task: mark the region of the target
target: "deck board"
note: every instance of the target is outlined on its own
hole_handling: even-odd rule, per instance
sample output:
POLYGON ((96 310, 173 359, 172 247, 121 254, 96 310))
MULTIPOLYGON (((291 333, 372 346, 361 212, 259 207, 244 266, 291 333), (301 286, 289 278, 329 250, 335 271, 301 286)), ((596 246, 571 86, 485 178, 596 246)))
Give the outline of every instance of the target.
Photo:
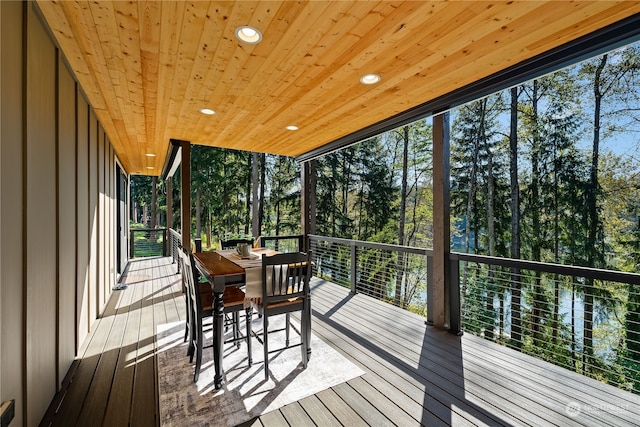
POLYGON ((342 425, 338 420, 322 402, 318 399, 317 395, 313 395, 299 401, 301 406, 305 411, 314 421, 318 426, 329 427, 337 427, 342 425))
MULTIPOLYGON (((243 426, 263 426, 314 425, 331 426, 402 425, 456 426, 535 425, 594 425, 603 426, 636 425, 640 415, 640 397, 615 388, 469 334, 460 337, 426 326, 423 318, 362 295, 350 295, 349 290, 315 278, 312 282, 313 333, 366 372, 363 375, 247 422, 243 426), (567 402, 575 402, 585 409, 578 418, 569 416, 566 410, 567 402)), ((61 391, 55 398, 42 424, 57 426, 99 424, 106 426, 157 426, 159 417, 155 345, 156 327, 163 323, 184 320, 185 308, 180 276, 170 258, 150 258, 132 261, 130 269, 140 280, 113 294, 105 311, 81 349, 81 355, 72 366, 61 391)))
POLYGON ((107 407, 103 426, 108 427, 114 427, 127 425, 130 417, 134 373, 133 362, 135 361, 134 350, 137 346, 140 317, 140 309, 142 304, 143 290, 142 286, 127 292, 115 291, 123 295, 122 302, 122 309, 128 311, 127 323, 123 332, 123 337, 122 348, 119 355, 112 385, 112 390, 107 407))

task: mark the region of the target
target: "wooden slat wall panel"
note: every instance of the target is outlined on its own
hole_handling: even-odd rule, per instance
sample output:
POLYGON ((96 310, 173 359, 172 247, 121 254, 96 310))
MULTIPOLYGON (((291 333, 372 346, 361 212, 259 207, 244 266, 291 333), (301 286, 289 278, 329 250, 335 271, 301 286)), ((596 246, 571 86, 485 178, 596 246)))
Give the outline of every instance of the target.
POLYGON ((76 370, 75 356, 90 348, 89 335, 90 325, 104 307, 110 293, 114 258, 110 253, 115 229, 111 212, 113 187, 114 150, 94 115, 89 119, 91 108, 42 22, 32 2, 0 2, 1 105, 0 110, 0 182, 1 186, 0 291, 0 401, 15 399, 15 416, 11 425, 39 425, 57 390, 68 386, 76 370))
POLYGON ((55 210, 56 202, 56 166, 55 162, 56 120, 56 50, 32 9, 28 7, 27 24, 27 74, 26 143, 24 149, 26 171, 24 184, 25 198, 25 240, 26 247, 24 262, 26 266, 25 288, 26 318, 25 333, 27 408, 26 426, 37 424, 56 392, 56 327, 57 247, 56 242, 57 214, 55 210))
POLYGON ((91 330, 93 323, 97 317, 98 309, 98 297, 99 291, 98 268, 99 257, 98 242, 98 235, 99 231, 98 226, 99 217, 98 206, 98 121, 92 109, 89 116, 89 133, 88 137, 89 147, 89 168, 88 172, 89 176, 89 208, 88 213, 89 225, 89 321, 91 330))
POLYGON ((106 200, 105 213, 106 217, 105 228, 105 262, 106 266, 105 277, 105 289, 107 302, 111 294, 111 290, 114 284, 114 272, 113 242, 115 227, 113 220, 114 194, 113 193, 113 176, 114 160, 112 147, 107 137, 105 146, 106 150, 105 157, 105 172, 106 200))
POLYGON ((24 367, 23 352, 24 346, 23 301, 23 270, 22 266, 23 244, 23 218, 22 214, 23 198, 22 184, 23 176, 23 159, 22 148, 23 76, 22 43, 21 38, 14 35, 23 33, 23 5, 19 2, 0 2, 0 67, 1 101, 0 112, 0 170, 2 176, 0 180, 1 236, 0 242, 1 248, 0 290, 1 320, 0 338, 2 345, 0 356, 0 370, 2 374, 0 382, 0 400, 16 399, 15 416, 13 423, 17 426, 23 425, 23 377, 24 367))
POLYGON ((58 99, 59 113, 58 166, 58 239, 59 267, 58 280, 59 284, 58 325, 58 387, 71 365, 76 354, 76 214, 76 165, 76 89, 75 82, 61 59, 59 59, 58 99))
POLYGON ((96 254, 97 266, 98 307, 97 311, 100 315, 104 308, 106 302, 105 281, 105 242, 106 238, 105 215, 105 139, 104 130, 98 122, 97 169, 97 210, 98 216, 97 231, 97 250, 96 254))
POLYGON ((78 88, 77 95, 77 180, 76 184, 77 192, 77 278, 77 308, 76 312, 77 320, 77 349, 81 346, 88 334, 90 321, 89 316, 89 296, 90 292, 89 285, 89 276, 90 272, 89 263, 89 145, 88 141, 89 129, 88 121, 89 115, 89 105, 78 88))

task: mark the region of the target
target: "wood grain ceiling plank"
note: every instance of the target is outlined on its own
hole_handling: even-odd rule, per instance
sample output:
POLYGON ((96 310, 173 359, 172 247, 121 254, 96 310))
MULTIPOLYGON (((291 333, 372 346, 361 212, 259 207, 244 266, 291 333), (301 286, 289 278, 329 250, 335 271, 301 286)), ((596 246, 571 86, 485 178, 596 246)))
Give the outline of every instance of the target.
MULTIPOLYGON (((237 26, 249 24, 255 26, 264 33, 264 27, 275 17, 276 11, 273 3, 261 2, 243 2, 236 6, 226 21, 221 38, 224 43, 220 47, 214 60, 215 66, 211 68, 206 79, 211 85, 211 91, 208 95, 219 113, 212 120, 208 120, 203 124, 202 133, 210 136, 205 144, 213 145, 212 139, 223 140, 227 143, 229 138, 225 133, 225 129, 230 129, 234 124, 248 116, 252 107, 238 101, 237 91, 245 85, 247 78, 241 74, 243 66, 249 58, 257 56, 254 52, 256 47, 268 45, 269 41, 264 40, 257 46, 243 44, 236 39, 234 33, 237 26), (259 15, 260 22, 256 24, 255 14, 259 15), (217 65, 223 63, 227 64, 226 68, 217 65)), ((196 135, 197 139, 202 139, 201 135, 196 135)))
MULTIPOLYGON (((455 86, 461 86, 464 84, 469 83, 483 76, 480 75, 468 77, 462 73, 456 73, 454 64, 459 64, 459 58, 451 58, 450 66, 444 67, 445 73, 433 74, 437 76, 432 82, 434 87, 446 87, 450 85, 453 78, 455 86)), ((529 18, 528 20, 530 24, 528 27, 524 22, 521 23, 515 22, 514 26, 522 30, 532 38, 536 38, 535 32, 539 25, 535 25, 529 18)), ((523 41, 525 35, 519 35, 510 42, 510 48, 505 48, 509 54, 512 49, 514 58, 517 58, 516 54, 522 50, 521 46, 515 43, 518 41, 523 41)), ((374 114, 384 115, 389 113, 388 102, 380 103, 371 111, 374 114)), ((538 53, 555 46, 559 43, 556 38, 551 46, 538 46, 537 51, 533 53, 538 53)), ((485 47, 490 46, 490 43, 480 40, 479 44, 485 47)), ((480 56, 488 58, 492 52, 481 52, 487 54, 480 56)), ((570 13, 568 9, 566 13, 558 14, 556 16, 565 16, 570 13)), ((587 29, 580 27, 581 32, 588 32, 592 29, 587 29)), ((439 93, 431 93, 429 97, 435 97, 439 93)), ((443 66, 440 64, 435 68, 442 70, 443 66)), ((493 41, 493 35, 488 35, 487 38, 493 41)), ((477 68, 481 68, 487 65, 479 64, 477 68)), ((406 89, 410 90, 419 88, 408 87, 406 89)), ((342 110, 341 114, 351 114, 343 111, 342 110)), ((521 18, 526 21, 527 17, 521 18)))
MULTIPOLYGON (((309 39, 306 35, 318 37, 322 35, 318 30, 308 31, 312 27, 316 26, 321 17, 325 14, 328 3, 306 3, 304 8, 293 9, 289 6, 287 11, 278 10, 278 19, 264 31, 264 37, 270 43, 261 43, 246 60, 239 73, 241 84, 235 86, 242 90, 233 94, 234 105, 229 105, 225 97, 224 102, 236 111, 243 109, 247 105, 251 105, 258 114, 248 116, 246 125, 265 124, 264 115, 266 107, 276 102, 286 104, 292 95, 288 95, 282 87, 288 84, 288 76, 292 68, 287 64, 297 62, 302 59, 308 50, 309 39), (273 37, 273 34, 278 34, 283 30, 282 26, 286 26, 288 36, 281 38, 273 37), (282 53, 278 55, 272 55, 267 58, 267 54, 272 51, 282 53)), ((226 127, 221 133, 219 138, 226 138, 229 134, 230 128, 226 127)), ((268 125, 277 127, 279 131, 283 131, 285 126, 284 121, 282 123, 268 125)), ((259 11, 253 14, 259 17, 259 11)))
MULTIPOLYGON (((247 61, 252 61, 257 68, 267 57, 271 57, 276 51, 275 41, 270 35, 275 24, 281 26, 280 31, 286 31, 286 20, 292 18, 282 18, 297 5, 292 2, 283 4, 280 9, 269 3, 262 4, 253 2, 238 4, 225 29, 225 39, 229 42, 224 45, 220 52, 221 62, 225 63, 226 67, 217 66, 213 71, 213 75, 207 77, 216 83, 210 95, 212 100, 217 104, 222 116, 235 114, 240 110, 247 108, 253 108, 253 106, 242 105, 239 101, 239 95, 247 85, 252 77, 252 70, 247 70, 247 61), (260 30, 263 34, 263 41, 256 45, 248 45, 236 40, 234 34, 235 28, 241 25, 255 25, 256 16, 260 16, 260 30)), ((215 58, 217 64, 219 58, 215 58)))
POLYGON ((548 46, 565 43, 572 40, 572 35, 578 32, 584 35, 611 24, 629 16, 640 12, 640 2, 634 1, 632 2, 616 2, 612 5, 608 2, 593 2, 586 5, 578 12, 582 19, 576 18, 569 14, 562 14, 556 24, 557 28, 551 34, 540 36, 526 46, 529 51, 542 51, 546 50, 548 46))
POLYGON ((158 102, 156 106, 156 131, 154 141, 160 145, 157 153, 163 164, 170 138, 180 139, 180 135, 175 130, 177 119, 173 112, 179 110, 172 97, 173 83, 176 77, 177 67, 175 63, 178 54, 182 33, 184 13, 184 6, 178 2, 161 2, 160 32, 162 36, 160 40, 159 53, 158 86, 158 102))
MULTIPOLYGON (((337 105, 353 102, 363 105, 370 92, 380 90, 376 87, 369 87, 361 85, 358 80, 361 75, 369 71, 375 71, 379 72, 385 69, 372 63, 371 55, 359 54, 363 52, 370 52, 374 55, 381 55, 381 48, 386 51, 394 46, 393 40, 402 38, 400 34, 405 28, 407 10, 397 11, 391 8, 384 11, 374 11, 368 14, 384 20, 369 23, 369 25, 379 29, 378 33, 359 39, 358 45, 351 48, 348 55, 343 52, 343 59, 337 59, 334 64, 333 74, 320 77, 324 79, 313 88, 298 96, 295 105, 290 106, 290 110, 297 111, 314 111, 320 109, 322 105, 333 103, 337 105), (380 38, 392 34, 389 44, 379 43, 380 38), (319 92, 313 92, 317 87, 319 92), (350 62, 347 58, 352 58, 350 62), (338 68, 338 64, 343 64, 338 68)), ((301 124, 306 127, 319 118, 309 114, 301 124)), ((273 112, 274 117, 285 114, 284 109, 273 112)), ((416 15, 427 15, 428 11, 423 14, 415 12, 416 15)), ((424 7, 424 4, 416 4, 424 7)), ((384 56, 394 57, 388 54, 384 56)))
MULTIPOLYGON (((365 110, 375 118, 400 112, 418 104, 410 104, 406 97, 399 97, 394 101, 394 93, 415 93, 419 99, 424 94, 425 80, 411 79, 415 82, 410 86, 407 80, 412 78, 420 71, 421 65, 418 61, 417 65, 401 64, 398 70, 391 69, 392 64, 385 64, 382 58, 375 58, 375 62, 381 62, 381 69, 389 69, 391 74, 398 77, 399 81, 391 86, 387 81, 380 85, 380 90, 369 91, 374 96, 367 100, 365 96, 361 96, 363 103, 349 103, 341 102, 333 104, 320 105, 316 107, 331 112, 325 117, 340 128, 340 118, 344 121, 353 121, 357 117, 363 115, 365 110), (384 106, 384 111, 380 114, 374 109, 378 105, 384 106), (402 81, 403 73, 407 79, 402 81), (384 102, 377 99, 384 97, 384 102)), ((454 56, 448 59, 445 58, 436 63, 433 67, 437 75, 446 76, 447 80, 451 78, 451 73, 456 73, 456 69, 443 69, 443 64, 447 62, 459 64, 459 59, 454 56)), ((467 22, 471 16, 480 16, 476 19, 487 19, 481 15, 483 8, 468 11, 469 15, 461 18, 467 22)), ((492 43, 480 41, 479 44, 487 46, 489 50, 495 50, 493 46, 493 33, 487 37, 492 43)), ((342 93, 340 98, 351 97, 353 93, 342 93)), ((476 70, 482 73, 486 72, 486 67, 480 66, 476 70)), ((464 57, 468 51, 463 50, 456 54, 464 57)), ((474 75, 468 80, 473 81, 482 76, 474 75)), ((454 18, 458 20, 462 16, 459 12, 454 18)), ((444 85, 431 85, 438 88, 447 87, 444 85)), ((429 96, 434 97, 443 93, 434 93, 429 96)), ((484 57, 486 52, 481 52, 480 57, 484 57)), ((411 50, 420 51, 409 45, 411 50)), ((451 22, 447 22, 446 26, 451 26, 451 22)), ((339 129, 344 132, 348 129, 339 129)), ((495 10, 492 12, 496 18, 495 10)), ((477 32, 476 36, 481 35, 477 32)), ((460 39, 459 35, 456 39, 460 39)))
POLYGON ((135 115, 133 122, 137 146, 135 147, 144 161, 144 146, 147 134, 144 120, 145 104, 143 85, 147 83, 142 79, 141 36, 141 23, 139 19, 139 12, 137 2, 122 2, 115 15, 117 28, 116 28, 120 41, 123 69, 123 75, 120 79, 125 81, 129 93, 122 98, 122 102, 128 102, 127 108, 132 109, 135 115))
MULTIPOLYGON (((360 39, 352 30, 357 26, 364 17, 371 13, 374 3, 360 2, 351 5, 348 10, 339 12, 340 16, 332 15, 331 21, 336 22, 327 30, 327 34, 331 36, 331 43, 323 44, 322 51, 324 55, 315 61, 311 71, 308 67, 303 72, 307 74, 324 74, 327 78, 331 78, 331 74, 339 67, 345 51, 354 50, 353 46, 357 44, 360 39)), ((312 113, 312 111, 296 111, 293 107, 301 93, 306 94, 315 89, 312 84, 305 88, 296 88, 288 102, 273 102, 260 107, 261 112, 258 121, 263 124, 278 120, 282 123, 269 129, 277 128, 281 139, 287 132, 282 130, 284 125, 293 120, 299 121, 306 114, 312 113)), ((246 139, 260 139, 256 128, 250 128, 246 139)), ((310 81, 317 86, 322 84, 322 80, 317 78, 310 81)), ((377 18, 376 24, 384 18, 378 13, 372 14, 377 18)), ((389 12, 394 8, 387 5, 389 12)), ((327 93, 320 93, 320 96, 327 96, 327 93)), ((326 37, 322 39, 327 41, 326 37)))
POLYGON ((152 2, 59 2, 39 1, 42 12, 128 172, 147 174, 145 152, 156 149, 155 167, 162 165, 169 138, 188 139, 195 143, 293 155, 302 153, 481 78, 639 11, 639 2, 540 1, 318 2, 241 2, 152 2), (264 32, 263 42, 255 46, 241 45, 232 33, 240 24, 252 24, 264 32), (381 73, 383 81, 374 87, 363 87, 357 80, 365 70, 381 73), (206 102, 219 113, 207 118, 196 111, 206 102), (287 133, 282 127, 295 121, 301 130, 287 133), (132 56, 122 55, 121 50, 138 52, 132 56))
POLYGON ((66 53, 66 58, 72 68, 77 79, 85 85, 84 91, 95 103, 95 108, 105 109, 105 100, 101 91, 98 90, 98 85, 96 77, 88 65, 86 60, 84 51, 81 50, 77 42, 78 33, 75 29, 76 23, 67 19, 65 9, 57 6, 54 2, 46 1, 39 1, 38 6, 52 29, 52 32, 62 50, 66 53))
POLYGON ((202 108, 211 108, 216 110, 218 106, 212 105, 208 95, 209 87, 214 82, 209 82, 206 78, 210 68, 214 65, 214 60, 223 43, 227 18, 232 9, 226 7, 222 9, 216 6, 215 10, 204 10, 205 18, 199 40, 197 42, 198 46, 191 71, 191 74, 186 86, 185 93, 185 100, 189 104, 189 108, 181 112, 185 117, 190 116, 198 120, 202 117, 198 111, 202 108))
POLYGON ((194 89, 199 91, 193 108, 194 114, 199 116, 196 121, 197 125, 191 130, 195 135, 196 140, 203 140, 202 135, 211 135, 220 133, 219 124, 227 122, 231 119, 237 119, 239 113, 231 108, 233 104, 233 94, 222 82, 225 73, 231 73, 236 79, 229 85, 232 87, 242 84, 238 73, 242 59, 240 57, 245 55, 239 42, 235 38, 235 30, 238 26, 247 24, 252 22, 253 2, 243 2, 223 11, 216 7, 215 10, 210 10, 209 15, 213 18, 207 24, 205 31, 207 37, 200 42, 202 46, 206 45, 208 54, 199 58, 202 80, 193 82, 194 89), (196 112, 201 108, 206 106, 216 111, 216 116, 205 116, 196 112), (221 91, 219 96, 215 96, 216 90, 221 91), (225 63, 229 67, 220 67, 225 63))
MULTIPOLYGON (((89 2, 59 2, 58 7, 62 8, 74 35, 75 41, 82 53, 82 57, 95 77, 95 91, 86 90, 87 97, 103 126, 108 131, 115 148, 124 154, 130 145, 130 136, 126 127, 118 126, 118 121, 122 120, 122 114, 119 106, 115 100, 110 94, 111 86, 110 75, 102 51, 98 34, 92 17, 89 2), (91 96, 96 90, 104 101, 103 107, 99 109, 100 102, 91 96)), ((125 159, 126 167, 131 167, 131 163, 125 159)), ((81 82, 83 89, 85 84, 89 86, 90 82, 81 82)))
POLYGON ((273 38, 273 45, 265 48, 280 53, 276 55, 269 55, 268 60, 263 60, 266 56, 262 51, 256 51, 256 55, 264 58, 258 64, 250 58, 243 68, 243 73, 248 77, 250 84, 246 86, 239 96, 243 98, 252 98, 253 103, 266 100, 270 97, 284 97, 291 96, 288 92, 287 88, 296 73, 303 73, 310 61, 304 61, 309 50, 332 24, 331 20, 324 18, 328 12, 334 15, 344 6, 339 3, 327 10, 331 6, 328 2, 307 3, 306 7, 298 10, 295 16, 290 19, 285 18, 281 20, 288 22, 286 37, 278 37, 280 29, 276 27, 267 28, 265 37, 273 38), (268 85, 264 85, 265 81, 274 83, 268 85))
MULTIPOLYGON (((389 14, 379 13, 379 16, 384 17, 384 21, 369 24, 378 29, 367 37, 359 40, 357 45, 345 53, 334 62, 334 69, 331 75, 318 75, 319 82, 312 84, 314 88, 298 95, 296 109, 317 109, 332 102, 342 103, 352 100, 361 104, 365 102, 368 94, 379 90, 378 85, 371 87, 364 86, 359 83, 359 77, 368 72, 375 72, 383 75, 383 82, 390 83, 386 77, 393 75, 393 70, 399 63, 394 60, 393 52, 396 45, 394 41, 405 37, 409 40, 401 42, 402 45, 411 44, 410 31, 405 25, 407 10, 397 11, 391 10, 389 14), (390 63, 392 68, 385 69, 375 57, 385 57, 390 63), (332 96, 327 96, 314 92, 316 88, 332 96), (380 43, 381 37, 388 37, 389 43, 380 43)), ((428 10, 429 5, 416 3, 428 10)), ((416 15, 427 15, 427 12, 423 13, 415 11, 416 15)), ((283 111, 276 111, 277 116, 283 111)), ((307 120, 313 120, 309 116, 307 120)))
POLYGON ((144 127, 146 131, 144 142, 143 156, 146 156, 147 167, 159 168, 163 165, 157 155, 159 143, 155 138, 156 132, 156 123, 158 100, 158 84, 159 62, 161 3, 147 1, 138 3, 138 7, 140 42, 141 74, 144 108, 144 127), (156 157, 147 157, 146 153, 156 154, 156 157))
MULTIPOLYGON (((127 139, 123 141, 131 158, 129 166, 135 170, 139 169, 143 163, 137 146, 139 137, 136 121, 137 116, 132 108, 131 96, 132 94, 128 81, 126 65, 124 58, 125 54, 121 45, 121 37, 119 37, 119 25, 117 21, 117 14, 113 7, 115 3, 111 2, 87 2, 87 8, 92 21, 90 24, 95 31, 90 38, 95 47, 96 69, 105 69, 98 75, 102 76, 101 86, 105 96, 110 99, 109 112, 113 114, 114 120, 121 120, 128 130, 127 139)), ((102 115, 98 114, 99 119, 102 123, 102 115)))
POLYGON ((193 82, 194 78, 201 85, 202 77, 197 66, 199 53, 201 49, 200 41, 208 19, 209 3, 201 2, 194 2, 185 4, 185 11, 182 24, 181 35, 177 60, 177 68, 174 81, 167 84, 173 84, 172 99, 176 108, 172 108, 169 113, 177 119, 174 125, 177 134, 189 136, 190 131, 196 127, 201 115, 197 112, 201 106, 195 107, 195 103, 205 101, 197 99, 197 88, 194 89, 193 82))
MULTIPOLYGON (((532 51, 526 48, 529 42, 539 38, 541 33, 546 33, 548 26, 557 26, 556 20, 563 20, 566 16, 576 13, 580 13, 581 8, 589 5, 582 3, 576 7, 569 7, 559 11, 557 6, 546 4, 530 12, 538 16, 546 16, 547 27, 541 27, 538 22, 526 15, 516 19, 506 27, 498 29, 473 43, 461 51, 455 52, 444 61, 425 69, 425 71, 436 76, 433 86, 435 88, 442 87, 446 84, 456 87, 462 86, 477 80, 510 65, 514 65, 530 57, 562 44, 565 40, 550 40, 550 44, 532 51), (477 73, 463 73, 458 65, 466 60, 471 65, 470 69, 478 71, 477 73), (443 73, 439 77, 437 73, 443 73)), ((579 32, 573 32, 571 36, 572 39, 589 32, 589 29, 579 29, 579 32)), ((439 93, 433 92, 428 96, 439 96, 439 93)))

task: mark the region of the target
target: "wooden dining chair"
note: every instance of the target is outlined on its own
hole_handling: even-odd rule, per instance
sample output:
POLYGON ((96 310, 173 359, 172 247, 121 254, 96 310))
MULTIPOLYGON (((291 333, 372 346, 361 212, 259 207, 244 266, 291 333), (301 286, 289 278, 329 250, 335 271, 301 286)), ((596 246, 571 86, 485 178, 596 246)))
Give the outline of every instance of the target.
POLYGON ((261 304, 263 319, 263 328, 262 339, 258 338, 262 342, 264 351, 264 362, 265 380, 268 380, 268 370, 269 354, 279 352, 284 349, 300 345, 303 367, 307 367, 310 335, 306 332, 310 330, 310 293, 309 282, 312 268, 311 259, 311 251, 306 253, 298 252, 277 254, 270 256, 262 255, 262 299, 261 304), (290 347, 290 313, 301 311, 301 321, 300 330, 301 342, 290 347), (269 351, 268 340, 269 334, 285 330, 285 347, 269 351), (269 319, 274 316, 286 314, 285 328, 269 331, 269 319))
MULTIPOLYGON (((186 354, 192 358, 194 349, 193 340, 191 334, 195 327, 194 322, 194 313, 192 305, 192 299, 189 291, 188 280, 193 278, 191 270, 187 273, 185 269, 185 258, 187 258, 187 265, 189 262, 188 257, 185 256, 185 252, 180 247, 180 255, 178 260, 183 282, 183 292, 185 296, 185 300, 186 314, 184 342, 189 342, 186 354)), ((197 284, 198 291, 202 299, 207 300, 208 298, 207 294, 212 294, 211 285, 207 282, 198 281, 197 284)), ((234 336, 237 337, 238 322, 234 322, 235 329, 234 332, 234 336)))
MULTIPOLYGON (((199 283, 199 277, 193 255, 184 253, 184 268, 186 272, 187 282, 191 308, 191 319, 189 347, 190 364, 195 356, 194 383, 198 380, 202 362, 202 352, 205 347, 203 335, 203 323, 205 318, 212 317, 213 313, 213 296, 210 286, 208 292, 202 292, 195 285, 199 283)), ((238 329, 234 327, 233 337, 222 344, 233 342, 239 345, 240 341, 247 341, 248 366, 252 366, 251 343, 251 307, 245 309, 244 305, 245 293, 236 286, 228 286, 223 295, 224 313, 232 313, 237 325, 238 321, 238 312, 246 310, 246 331, 244 335, 240 334, 238 329)))
MULTIPOLYGON (((181 247, 179 250, 178 265, 179 263, 179 270, 182 276, 182 291, 185 297, 185 301, 186 315, 184 341, 185 343, 190 338, 191 322, 192 324, 191 313, 191 308, 190 303, 191 299, 187 282, 188 279, 185 272, 184 267, 184 260, 183 251, 181 247)), ((188 347, 187 355, 190 355, 191 346, 188 347)))
POLYGON ((253 247, 254 241, 251 239, 232 239, 228 240, 220 240, 220 245, 222 250, 228 249, 230 248, 234 248, 239 244, 244 243, 248 244, 252 247, 253 247))

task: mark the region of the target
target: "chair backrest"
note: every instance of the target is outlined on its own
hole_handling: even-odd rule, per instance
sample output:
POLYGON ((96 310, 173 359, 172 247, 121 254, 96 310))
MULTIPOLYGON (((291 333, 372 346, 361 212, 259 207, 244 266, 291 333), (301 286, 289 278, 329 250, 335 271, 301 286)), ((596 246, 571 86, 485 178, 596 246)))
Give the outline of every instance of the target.
POLYGON ((305 253, 301 252, 283 253, 270 256, 262 255, 262 293, 264 304, 276 303, 286 301, 291 301, 297 298, 305 299, 309 294, 309 282, 311 274, 312 265, 311 260, 311 251, 305 253))
POLYGON ((199 277, 193 254, 185 254, 185 270, 187 270, 188 281, 190 286, 190 293, 191 301, 197 322, 199 322, 203 312, 203 305, 199 287, 199 277))
POLYGON ((225 250, 223 249, 235 248, 238 244, 243 243, 250 244, 248 245, 253 246, 254 242, 252 239, 232 239, 224 241, 220 239, 220 243, 221 249, 225 250))
POLYGON ((187 311, 187 321, 189 321, 191 314, 191 300, 190 289, 188 283, 189 277, 185 268, 185 254, 182 248, 179 248, 178 259, 179 268, 181 273, 183 289, 182 289, 185 295, 185 300, 187 311))
POLYGON ((185 281, 187 296, 189 301, 188 306, 189 304, 190 313, 193 317, 194 326, 197 330, 201 321, 200 318, 200 314, 202 311, 202 304, 199 291, 197 286, 195 270, 195 262, 192 254, 189 254, 184 251, 181 251, 181 255, 183 264, 183 277, 185 281))

